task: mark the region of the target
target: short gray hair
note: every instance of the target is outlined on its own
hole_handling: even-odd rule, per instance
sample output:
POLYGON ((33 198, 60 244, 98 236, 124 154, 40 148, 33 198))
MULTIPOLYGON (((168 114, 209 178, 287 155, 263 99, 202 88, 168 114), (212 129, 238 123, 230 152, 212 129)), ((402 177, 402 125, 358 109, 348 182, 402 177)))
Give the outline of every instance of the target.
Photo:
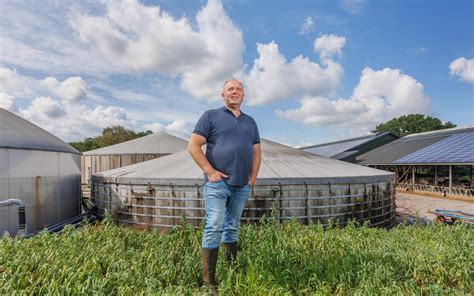
POLYGON ((233 81, 237 81, 241 85, 242 89, 244 89, 244 85, 243 84, 239 79, 235 78, 231 78, 231 79, 226 80, 223 85, 223 89, 224 91, 226 86, 229 82, 233 81))

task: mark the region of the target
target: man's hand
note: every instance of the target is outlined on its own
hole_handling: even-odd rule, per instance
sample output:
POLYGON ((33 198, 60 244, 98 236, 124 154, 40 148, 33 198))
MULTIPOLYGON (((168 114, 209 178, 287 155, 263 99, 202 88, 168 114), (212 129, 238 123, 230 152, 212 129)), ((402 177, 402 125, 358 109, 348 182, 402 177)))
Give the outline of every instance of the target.
POLYGON ((224 178, 228 178, 228 176, 219 171, 215 170, 211 173, 210 173, 207 175, 209 183, 210 182, 216 182, 220 181, 224 178))
POLYGON ((253 145, 253 152, 252 169, 251 173, 249 177, 248 186, 253 187, 256 181, 261 161, 261 148, 259 143, 253 145))
POLYGON ((256 181, 256 178, 250 178, 248 182, 248 185, 251 187, 253 187, 256 181))

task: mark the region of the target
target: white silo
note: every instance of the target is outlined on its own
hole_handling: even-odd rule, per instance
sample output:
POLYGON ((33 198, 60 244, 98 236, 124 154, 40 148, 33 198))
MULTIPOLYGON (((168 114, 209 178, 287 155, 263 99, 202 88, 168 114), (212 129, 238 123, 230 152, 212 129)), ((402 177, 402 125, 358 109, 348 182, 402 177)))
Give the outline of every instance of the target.
MULTIPOLYGON (((75 149, 55 136, 24 119, 0 107, 0 202, 11 199, 19 199, 25 204, 27 231, 34 232, 80 214, 80 153, 75 149)), ((18 217, 16 205, 5 207, 0 207, 0 233, 7 231, 14 236, 18 231, 18 217)))

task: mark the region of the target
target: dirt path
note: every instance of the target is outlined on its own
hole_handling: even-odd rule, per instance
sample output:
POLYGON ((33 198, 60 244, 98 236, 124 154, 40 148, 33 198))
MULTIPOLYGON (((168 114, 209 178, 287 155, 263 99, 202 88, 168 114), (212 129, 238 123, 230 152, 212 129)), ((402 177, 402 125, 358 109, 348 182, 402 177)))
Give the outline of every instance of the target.
POLYGON ((401 216, 405 216, 418 217, 430 220, 434 220, 435 215, 428 213, 429 210, 442 209, 460 210, 465 212, 474 213, 474 201, 465 201, 446 198, 423 195, 419 194, 404 193, 397 192, 396 198, 397 214, 401 216))

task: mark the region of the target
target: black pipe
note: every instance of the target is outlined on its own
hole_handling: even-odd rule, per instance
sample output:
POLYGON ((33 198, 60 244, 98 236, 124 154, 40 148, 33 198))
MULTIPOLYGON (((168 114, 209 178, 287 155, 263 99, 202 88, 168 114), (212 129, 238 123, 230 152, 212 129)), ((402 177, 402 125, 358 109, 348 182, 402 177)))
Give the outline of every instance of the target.
POLYGON ((72 225, 74 227, 72 228, 77 228, 83 224, 85 218, 89 223, 94 222, 98 218, 94 215, 93 215, 91 211, 89 211, 79 215, 66 220, 51 226, 47 227, 46 230, 51 233, 56 232, 61 232, 67 224, 68 225, 72 225))

